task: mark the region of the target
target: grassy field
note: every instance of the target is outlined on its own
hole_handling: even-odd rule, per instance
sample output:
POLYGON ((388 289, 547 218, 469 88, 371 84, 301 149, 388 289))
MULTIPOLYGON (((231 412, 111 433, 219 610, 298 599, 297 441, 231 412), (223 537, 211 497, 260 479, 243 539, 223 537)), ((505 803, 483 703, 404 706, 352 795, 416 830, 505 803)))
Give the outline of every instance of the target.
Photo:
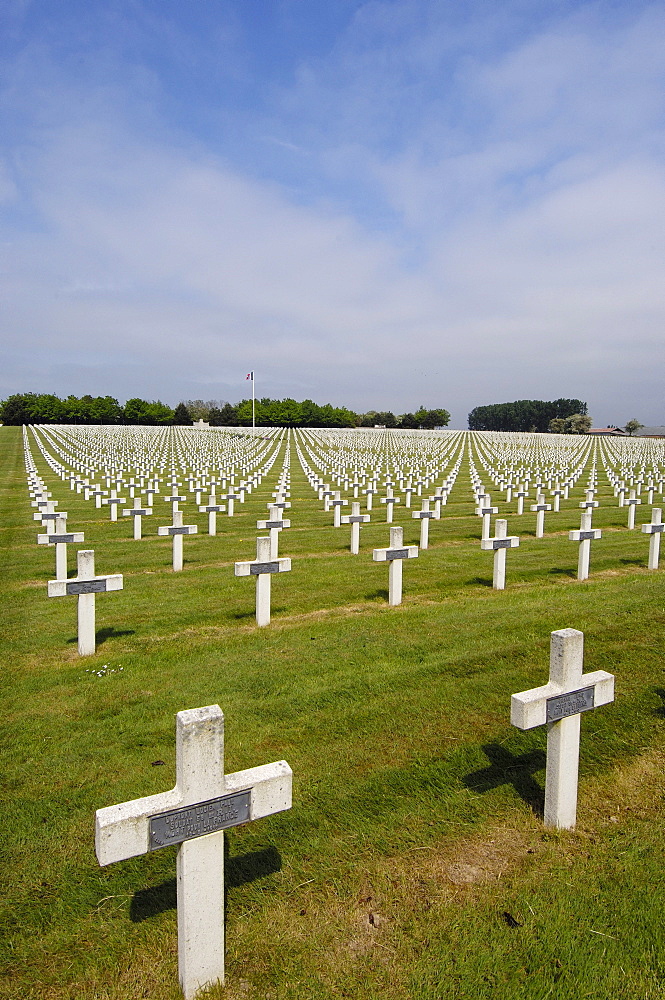
MULTIPOLYGON (((280 536, 280 555, 292 556, 293 571, 273 579, 273 621, 267 629, 255 628, 253 580, 234 578, 233 561, 254 558, 256 527, 281 469, 282 456, 232 520, 220 514, 217 537, 206 535, 206 516, 185 505, 185 523, 198 523, 200 534, 184 539, 185 571, 172 574, 170 539, 157 538, 155 525, 170 523, 167 506, 143 524, 147 537, 135 543, 129 517, 115 523, 56 477, 33 445, 39 471, 96 557, 97 573, 124 573, 124 590, 97 599, 97 654, 77 657, 75 600, 46 598, 46 582, 54 576, 54 550, 38 545, 26 484, 20 428, 0 428, 2 651, 2 996, 14 1000, 175 1000, 178 996, 174 848, 100 869, 93 854, 95 809, 166 789, 175 783, 175 712, 217 702, 225 713, 227 772, 285 758, 294 770, 293 810, 228 832, 226 985, 209 990, 210 998, 441 1000, 488 998, 653 1000, 665 997, 664 856, 665 576, 646 570, 648 538, 630 530, 603 474, 595 522, 604 538, 592 546, 590 580, 576 581, 577 547, 566 535, 578 522, 583 480, 536 540, 534 513, 514 516, 515 502, 498 506, 522 545, 507 555, 507 590, 492 591, 492 555, 481 551, 466 458, 442 519, 431 523, 430 549, 404 566, 404 604, 387 607, 387 565, 372 563, 371 548, 389 543, 383 510, 361 532, 361 554, 350 556, 348 528, 334 529, 292 454, 292 526, 280 536), (542 829, 545 729, 520 732, 509 724, 510 694, 547 681, 550 630, 569 627, 585 632, 585 670, 606 669, 616 675, 616 702, 583 717, 577 831, 558 834, 542 829)), ((418 542, 419 525, 396 510, 408 545, 418 542)), ((651 518, 646 502, 638 511, 637 524, 651 518)))

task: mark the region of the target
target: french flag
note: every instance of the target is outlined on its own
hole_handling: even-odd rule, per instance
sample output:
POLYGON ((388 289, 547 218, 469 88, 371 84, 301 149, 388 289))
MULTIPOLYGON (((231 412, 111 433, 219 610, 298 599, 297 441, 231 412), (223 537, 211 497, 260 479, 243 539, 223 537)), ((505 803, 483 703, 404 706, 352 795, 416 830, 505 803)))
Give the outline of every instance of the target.
POLYGON ((254 372, 252 371, 246 375, 246 380, 249 380, 254 381, 254 372))

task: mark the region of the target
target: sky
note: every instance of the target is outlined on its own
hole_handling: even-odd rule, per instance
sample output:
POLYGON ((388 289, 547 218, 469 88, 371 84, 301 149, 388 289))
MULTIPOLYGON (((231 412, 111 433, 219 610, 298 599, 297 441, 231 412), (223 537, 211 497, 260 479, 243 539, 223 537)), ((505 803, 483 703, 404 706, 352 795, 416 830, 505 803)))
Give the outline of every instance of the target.
POLYGON ((249 393, 245 375, 253 369, 257 396, 306 398, 365 411, 446 407, 459 428, 475 406, 524 398, 586 400, 596 427, 637 417, 644 424, 665 424, 665 4, 635 0, 183 0, 2 0, 0 18, 0 398, 26 391, 158 398, 172 405, 190 397, 235 402, 249 393))

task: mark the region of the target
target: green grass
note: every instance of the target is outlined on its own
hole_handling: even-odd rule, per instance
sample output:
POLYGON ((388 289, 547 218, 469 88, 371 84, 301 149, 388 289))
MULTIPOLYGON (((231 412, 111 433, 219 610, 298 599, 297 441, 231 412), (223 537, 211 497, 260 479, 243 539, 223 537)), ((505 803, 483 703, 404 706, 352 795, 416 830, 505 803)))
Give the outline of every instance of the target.
MULTIPOLYGON (((207 517, 185 506, 185 523, 199 523, 199 535, 184 539, 185 571, 170 570, 170 540, 156 537, 156 525, 170 523, 170 507, 157 498, 142 541, 133 542, 130 518, 115 523, 54 476, 33 444, 33 456, 74 530, 83 530, 99 573, 123 572, 125 589, 97 600, 98 651, 94 657, 77 657, 75 600, 46 598, 46 581, 53 577, 54 550, 39 546, 25 483, 20 429, 0 428, 1 504, 3 866, 0 914, 4 962, 0 996, 19 1000, 178 998, 173 848, 100 869, 94 855, 94 809, 166 789, 174 783, 174 715, 181 709, 218 702, 225 713, 227 771, 287 758, 294 771, 293 810, 227 833, 227 985, 210 990, 211 997, 322 998, 627 998, 665 998, 665 952, 662 830, 665 708, 665 589, 662 572, 646 571, 647 537, 625 527, 627 517, 601 474, 601 506, 593 516, 604 537, 592 545, 590 580, 576 581, 577 547, 566 535, 578 523, 583 477, 559 514, 546 515, 544 539, 533 538, 536 517, 492 497, 522 546, 508 553, 506 592, 491 590, 492 554, 481 552, 466 460, 441 520, 430 524, 430 549, 404 566, 404 604, 387 607, 388 566, 371 562, 371 548, 389 543, 384 511, 375 506, 371 524, 361 529, 361 555, 349 556, 349 528, 333 529, 292 454, 292 528, 281 533, 280 552, 293 558, 293 571, 273 579, 273 622, 264 630, 255 627, 253 580, 233 577, 233 561, 254 557, 256 526, 281 468, 282 458, 232 519, 220 514, 216 538, 207 536, 207 517), (509 725, 510 694, 547 679, 549 632, 567 626, 585 631, 585 670, 607 669, 616 675, 616 703, 583 717, 578 830, 552 833, 542 827, 545 732, 520 732, 509 725)), ((397 508, 394 522, 405 527, 405 543, 418 543, 419 525, 397 508)), ((651 517, 645 502, 636 522, 651 517)))

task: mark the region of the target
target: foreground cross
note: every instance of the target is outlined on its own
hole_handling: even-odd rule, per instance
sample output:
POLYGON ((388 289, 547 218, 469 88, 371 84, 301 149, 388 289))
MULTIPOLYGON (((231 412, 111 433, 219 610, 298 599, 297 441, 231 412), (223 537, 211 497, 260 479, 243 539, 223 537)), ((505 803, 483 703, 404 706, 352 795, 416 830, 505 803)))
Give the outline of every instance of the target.
POLYGON ((144 854, 170 844, 180 844, 177 859, 178 961, 180 982, 185 998, 192 1000, 201 989, 224 980, 224 830, 290 808, 292 803, 292 772, 286 760, 224 775, 224 716, 218 704, 180 712, 176 715, 176 786, 169 791, 101 809, 96 812, 95 849, 101 866, 144 854))
POLYGON ((481 540, 481 550, 494 550, 493 584, 493 588, 499 590, 505 589, 506 549, 519 546, 520 540, 518 536, 507 536, 507 519, 496 519, 496 537, 481 540))
POLYGON ((386 548, 373 550, 373 561, 390 561, 389 578, 389 605, 396 606, 402 603, 402 560, 418 557, 418 546, 403 546, 403 527, 393 526, 390 530, 390 546, 386 548))
POLYGON ((255 561, 235 562, 235 576, 256 576, 256 621, 258 626, 265 626, 270 623, 271 609, 270 605, 271 589, 271 574, 291 571, 291 560, 288 556, 271 560, 270 555, 271 540, 269 536, 259 536, 257 540, 257 555, 255 561))
POLYGON ((544 821, 546 826, 567 829, 575 828, 576 819, 580 732, 580 713, 614 701, 614 676, 602 670, 583 674, 583 632, 573 629, 564 629, 551 632, 549 684, 513 695, 511 701, 511 723, 523 731, 548 723, 544 821))
POLYGON ((48 581, 48 597, 56 597, 72 595, 78 595, 78 651, 80 656, 93 655, 96 649, 95 632, 95 594, 123 589, 123 576, 119 574, 100 576, 95 576, 94 567, 94 550, 78 550, 77 555, 78 574, 77 578, 48 581))

